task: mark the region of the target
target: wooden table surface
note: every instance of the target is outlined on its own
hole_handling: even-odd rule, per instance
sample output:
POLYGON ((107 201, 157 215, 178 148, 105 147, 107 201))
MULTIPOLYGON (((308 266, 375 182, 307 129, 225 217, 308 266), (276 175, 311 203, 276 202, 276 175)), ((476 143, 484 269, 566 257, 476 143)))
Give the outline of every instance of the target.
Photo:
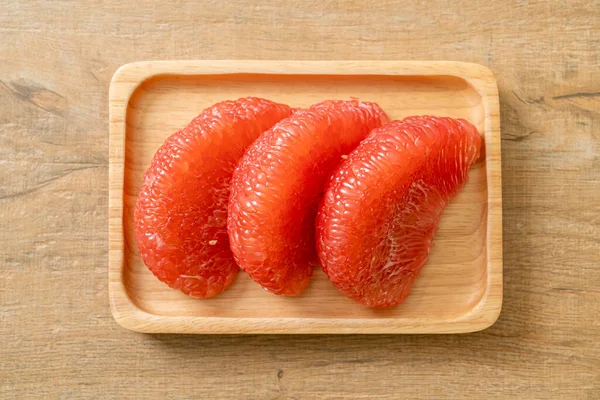
POLYGON ((0 398, 250 398, 254 399, 467 398, 600 398, 600 1, 463 1, 447 7, 443 2, 347 1, 209 1, 139 2, 134 0, 1 2, 0 21, 0 398), (501 98, 504 210, 504 308, 496 325, 476 334, 428 336, 191 336, 138 334, 122 329, 113 321, 108 306, 107 253, 108 87, 113 72, 124 63, 150 59, 263 59, 460 60, 488 65, 497 77, 501 98))

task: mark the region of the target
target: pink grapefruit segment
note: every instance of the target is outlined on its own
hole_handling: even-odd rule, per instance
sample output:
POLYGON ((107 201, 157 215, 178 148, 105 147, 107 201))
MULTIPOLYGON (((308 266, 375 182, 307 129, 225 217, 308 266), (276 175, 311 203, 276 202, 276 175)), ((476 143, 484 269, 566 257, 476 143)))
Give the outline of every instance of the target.
POLYGON ((229 196, 231 176, 236 165, 246 149, 259 135, 290 114, 291 110, 288 106, 257 98, 245 98, 235 101, 220 102, 205 110, 187 126, 167 139, 156 153, 145 175, 143 184, 137 199, 134 218, 135 234, 142 259, 156 277, 171 287, 193 297, 204 298, 212 297, 226 289, 232 282, 239 270, 230 251, 226 227, 227 204, 229 196))
POLYGON ((317 223, 317 243, 319 258, 324 271, 338 289, 347 296, 366 306, 383 308, 399 304, 407 297, 414 282, 427 260, 442 212, 448 203, 467 181, 469 168, 479 157, 481 140, 477 129, 468 121, 424 116, 408 118, 402 121, 395 121, 374 130, 348 157, 331 179, 318 214, 317 223))
POLYGON ((349 153, 373 129, 388 121, 388 117, 378 105, 356 101, 326 101, 305 110, 299 110, 263 134, 251 145, 234 172, 228 211, 228 231, 232 251, 238 264, 254 280, 266 289, 276 294, 292 296, 300 294, 308 284, 314 266, 318 263, 314 236, 316 212, 323 193, 326 180, 339 165, 343 156, 349 153))

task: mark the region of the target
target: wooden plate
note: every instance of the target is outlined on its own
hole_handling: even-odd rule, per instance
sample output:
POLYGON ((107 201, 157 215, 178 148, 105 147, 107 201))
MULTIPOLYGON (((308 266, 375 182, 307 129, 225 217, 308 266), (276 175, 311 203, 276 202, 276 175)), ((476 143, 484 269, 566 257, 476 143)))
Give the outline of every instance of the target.
POLYGON ((492 325, 499 315, 502 301, 502 231, 499 108, 497 88, 493 74, 484 66, 455 62, 375 62, 335 61, 313 62, 279 61, 165 61, 132 63, 124 66, 115 73, 110 86, 109 269, 110 307, 117 322, 128 329, 145 332, 196 333, 452 333, 477 331, 492 325), (406 301, 398 307, 382 310, 367 309, 346 298, 336 290, 320 270, 316 270, 308 289, 298 298, 279 297, 266 292, 241 272, 228 291, 212 299, 202 300, 190 298, 158 281, 147 269, 140 258, 133 234, 132 215, 143 175, 154 153, 167 137, 185 125, 203 109, 219 101, 246 96, 258 96, 300 107, 325 100, 358 98, 379 103, 393 119, 422 114, 465 118, 475 124, 485 137, 485 156, 471 169, 469 182, 444 213, 431 256, 406 301))

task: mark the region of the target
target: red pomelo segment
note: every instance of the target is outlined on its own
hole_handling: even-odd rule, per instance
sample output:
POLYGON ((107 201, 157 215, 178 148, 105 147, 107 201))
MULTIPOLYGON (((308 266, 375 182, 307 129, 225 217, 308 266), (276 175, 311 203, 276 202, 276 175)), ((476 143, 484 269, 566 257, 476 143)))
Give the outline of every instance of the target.
POLYGON ((377 104, 357 101, 329 101, 315 105, 307 110, 296 111, 293 116, 282 121, 254 142, 240 162, 234 173, 228 212, 228 229, 231 247, 237 262, 253 279, 266 289, 276 294, 293 296, 300 294, 307 285, 317 258, 314 237, 314 225, 318 204, 323 194, 325 182, 342 160, 342 156, 348 153, 374 128, 388 121, 386 114, 377 104))
POLYGON ((427 260, 442 212, 452 197, 457 193, 467 180, 469 167, 479 158, 481 140, 476 128, 467 121, 432 117, 411 117, 401 121, 395 121, 375 130, 353 151, 331 179, 317 217, 317 244, 321 265, 336 287, 349 297, 364 305, 372 307, 388 307, 401 303, 409 294, 411 287, 427 260))
POLYGON ((205 110, 187 126, 167 139, 155 155, 147 172, 137 200, 134 219, 136 237, 142 259, 151 271, 164 283, 193 297, 208 298, 220 293, 231 284, 238 271, 230 250, 226 227, 226 217, 231 177, 236 164, 248 146, 262 133, 280 120, 290 115, 292 111, 288 106, 257 98, 246 98, 235 101, 221 102, 205 110))

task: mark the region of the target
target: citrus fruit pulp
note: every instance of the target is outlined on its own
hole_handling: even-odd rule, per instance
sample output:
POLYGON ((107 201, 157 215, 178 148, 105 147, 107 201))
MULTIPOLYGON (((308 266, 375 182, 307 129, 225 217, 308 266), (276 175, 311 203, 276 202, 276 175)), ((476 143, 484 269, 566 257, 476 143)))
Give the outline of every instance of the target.
POLYGON ((469 168, 479 157, 481 139, 477 129, 466 120, 425 116, 408 118, 392 122, 374 130, 349 156, 331 178, 321 204, 317 219, 317 243, 319 258, 324 271, 337 288, 347 296, 366 306, 383 308, 399 304, 407 297, 414 282, 427 260, 442 212, 450 200, 466 182, 469 168))
POLYGON ((350 101, 327 101, 296 112, 263 134, 250 146, 234 172, 228 211, 228 230, 231 248, 238 265, 254 280, 264 288, 276 294, 293 296, 301 293, 307 285, 314 265, 318 263, 314 233, 314 225, 318 204, 323 194, 325 182, 345 155, 353 149, 373 129, 390 120, 377 104, 354 100, 350 101))
POLYGON ((223 101, 205 110, 188 125, 168 138, 156 153, 147 172, 137 199, 134 217, 135 234, 141 257, 152 273, 169 286, 193 297, 208 298, 221 292, 231 284, 239 269, 236 265, 230 250, 226 228, 226 216, 231 176, 236 164, 246 149, 258 136, 277 122, 291 114, 291 110, 288 106, 257 98, 244 98, 236 101, 223 101))

